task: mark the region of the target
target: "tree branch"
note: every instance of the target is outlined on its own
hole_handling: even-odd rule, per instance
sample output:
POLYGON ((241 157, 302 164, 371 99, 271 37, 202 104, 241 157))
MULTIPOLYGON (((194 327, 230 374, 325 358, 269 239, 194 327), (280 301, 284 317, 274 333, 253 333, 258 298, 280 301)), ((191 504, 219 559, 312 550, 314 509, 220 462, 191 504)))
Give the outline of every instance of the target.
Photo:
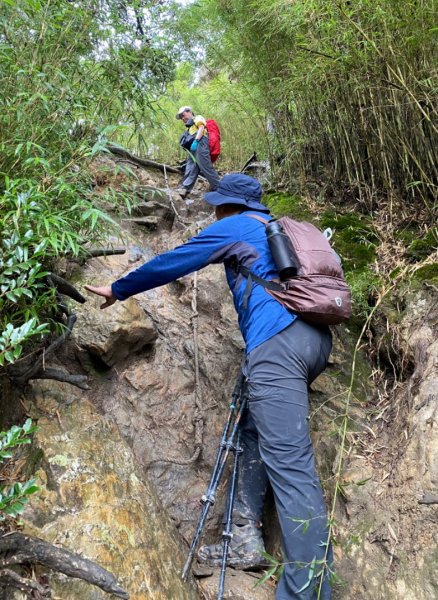
POLYGON ((154 168, 164 172, 165 168, 169 172, 181 174, 180 169, 173 167, 147 159, 142 159, 132 154, 120 146, 116 146, 111 144, 107 146, 109 151, 113 154, 121 157, 127 159, 135 164, 148 168, 154 168))

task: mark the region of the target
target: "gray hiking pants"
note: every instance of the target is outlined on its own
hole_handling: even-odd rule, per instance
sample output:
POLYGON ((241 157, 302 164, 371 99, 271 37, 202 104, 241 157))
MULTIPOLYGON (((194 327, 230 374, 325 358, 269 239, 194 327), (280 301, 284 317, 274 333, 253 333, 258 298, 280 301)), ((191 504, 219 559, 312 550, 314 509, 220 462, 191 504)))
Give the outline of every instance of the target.
POLYGON ((210 185, 211 190, 214 191, 218 186, 220 179, 212 164, 210 154, 208 139, 206 136, 203 136, 200 141, 194 156, 195 160, 189 155, 184 174, 183 187, 190 192, 193 188, 200 173, 206 178, 210 185))
POLYGON ((282 535, 282 543, 286 566, 277 588, 276 600, 330 600, 331 592, 324 564, 332 565, 331 547, 328 540, 326 508, 322 491, 315 469, 313 450, 309 435, 308 418, 308 386, 326 367, 332 344, 330 330, 325 327, 314 327, 298 319, 290 326, 256 348, 247 356, 244 367, 248 388, 249 404, 241 429, 243 453, 240 458, 238 490, 233 512, 235 523, 247 519, 261 521, 268 481, 272 487, 282 535), (318 597, 318 587, 322 579, 321 590, 318 597), (322 570, 324 577, 315 578, 322 570))

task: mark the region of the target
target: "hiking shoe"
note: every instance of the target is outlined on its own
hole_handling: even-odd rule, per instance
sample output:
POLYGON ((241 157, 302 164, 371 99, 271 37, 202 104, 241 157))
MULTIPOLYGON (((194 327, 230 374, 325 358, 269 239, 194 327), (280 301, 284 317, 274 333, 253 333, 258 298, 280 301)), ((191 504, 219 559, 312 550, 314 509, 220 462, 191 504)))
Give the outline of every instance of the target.
POLYGON ((190 192, 185 188, 181 187, 183 188, 178 188, 176 191, 183 199, 187 197, 188 196, 190 192))
MULTIPOLYGON (((260 569, 267 566, 268 563, 262 554, 265 550, 261 530, 253 522, 242 526, 233 525, 232 531, 233 536, 230 542, 227 560, 227 565, 236 569, 242 570, 247 569, 260 569)), ((223 549, 223 542, 207 546, 201 546, 197 554, 198 562, 214 567, 220 567, 222 563, 223 549)))

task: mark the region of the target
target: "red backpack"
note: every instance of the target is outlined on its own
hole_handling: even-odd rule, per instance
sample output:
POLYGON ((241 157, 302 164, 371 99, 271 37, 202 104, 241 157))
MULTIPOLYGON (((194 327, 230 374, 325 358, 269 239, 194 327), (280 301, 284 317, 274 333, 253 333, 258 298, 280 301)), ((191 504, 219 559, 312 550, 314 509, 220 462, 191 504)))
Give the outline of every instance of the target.
POLYGON ((219 127, 216 121, 212 119, 207 119, 206 122, 209 143, 210 153, 212 164, 216 161, 219 156, 221 152, 221 143, 220 145, 221 136, 219 127))
MULTIPOLYGON (((243 300, 244 308, 247 303, 253 281, 263 286, 267 292, 287 308, 300 315, 302 319, 311 323, 325 325, 334 325, 346 321, 351 315, 351 295, 349 287, 345 280, 339 257, 331 247, 323 233, 310 223, 296 221, 288 217, 283 217, 278 220, 292 245, 294 262, 298 273, 286 281, 282 282, 275 280, 268 281, 259 277, 242 265, 237 268, 248 281, 243 300)), ((270 221, 258 215, 249 214, 245 216, 258 220, 266 226, 270 221)))

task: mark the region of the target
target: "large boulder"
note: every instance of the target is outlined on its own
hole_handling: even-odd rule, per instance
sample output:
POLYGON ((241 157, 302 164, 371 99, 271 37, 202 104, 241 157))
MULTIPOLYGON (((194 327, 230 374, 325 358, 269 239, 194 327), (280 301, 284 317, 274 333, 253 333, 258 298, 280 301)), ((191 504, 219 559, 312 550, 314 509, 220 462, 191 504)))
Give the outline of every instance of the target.
POLYGON ((152 344, 157 336, 156 328, 150 318, 148 318, 135 299, 131 298, 124 302, 118 302, 110 309, 103 311, 99 309, 102 299, 93 298, 76 310, 80 319, 81 327, 76 327, 73 332, 73 339, 79 348, 108 367, 121 363, 126 358, 152 344))

